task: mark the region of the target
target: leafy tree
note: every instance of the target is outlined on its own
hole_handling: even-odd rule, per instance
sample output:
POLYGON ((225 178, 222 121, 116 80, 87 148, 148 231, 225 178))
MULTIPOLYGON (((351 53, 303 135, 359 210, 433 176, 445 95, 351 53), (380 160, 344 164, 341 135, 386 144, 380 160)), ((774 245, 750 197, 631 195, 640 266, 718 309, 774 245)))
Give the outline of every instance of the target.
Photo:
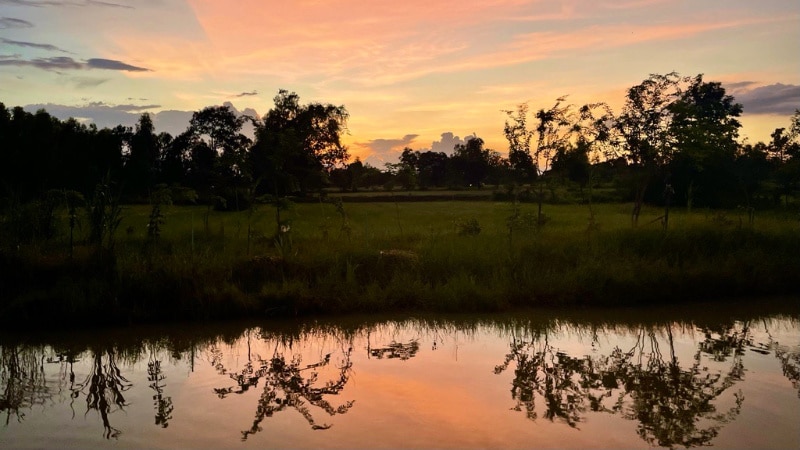
POLYGON ((483 147, 484 142, 481 138, 473 137, 464 144, 456 144, 451 160, 452 165, 459 174, 464 185, 469 186, 481 186, 489 171, 490 167, 490 159, 492 151, 483 147))
POLYGON ((443 152, 428 151, 418 153, 417 161, 418 171, 418 181, 421 188, 427 188, 431 186, 441 187, 446 185, 447 170, 449 157, 443 152))
POLYGON ((162 138, 162 152, 160 156, 160 161, 159 182, 170 185, 186 185, 187 181, 187 175, 190 152, 193 141, 191 131, 187 130, 173 139, 162 138))
POLYGON ((576 120, 573 126, 573 132, 577 135, 576 152, 567 162, 566 170, 570 179, 578 183, 581 187, 581 195, 583 195, 583 187, 588 185, 588 200, 590 229, 595 226, 593 204, 593 189, 597 176, 596 172, 602 161, 608 161, 616 157, 615 150, 618 144, 618 137, 613 126, 615 118, 613 113, 607 104, 601 102, 583 105, 579 110, 576 120))
POLYGON ((155 182, 161 150, 161 143, 157 135, 151 117, 147 112, 140 116, 134 132, 130 137, 129 145, 130 151, 125 166, 125 172, 124 185, 129 197, 139 199, 145 198, 155 182))
POLYGON ((734 98, 727 94, 720 82, 705 82, 701 73, 691 80, 689 85, 669 107, 672 117, 670 129, 675 150, 670 168, 670 176, 676 191, 686 196, 687 205, 690 209, 698 191, 701 199, 707 206, 724 206, 724 198, 730 197, 730 192, 735 190, 735 179, 731 174, 731 168, 736 158, 738 131, 741 125, 737 118, 742 114, 742 105, 735 102, 734 98))
POLYGON ((508 159, 513 175, 515 181, 521 183, 529 182, 536 177, 537 172, 531 152, 531 141, 535 134, 535 130, 529 130, 527 122, 528 110, 528 106, 525 102, 517 106, 516 112, 509 110, 505 111, 509 118, 505 123, 504 130, 504 134, 509 143, 508 159))
POLYGON ((617 119, 616 126, 622 137, 624 149, 633 169, 634 206, 632 212, 632 222, 634 226, 638 224, 638 220, 648 187, 655 176, 663 173, 663 169, 671 158, 673 148, 672 129, 671 122, 672 118, 671 105, 680 96, 680 83, 685 80, 674 71, 665 75, 653 74, 641 83, 628 89, 622 112, 617 119))
POLYGON ((791 119, 791 125, 788 131, 784 128, 778 128, 771 134, 772 140, 769 149, 774 172, 774 180, 777 186, 775 194, 778 202, 782 196, 788 208, 790 196, 797 191, 800 181, 800 140, 800 110, 796 110, 791 119))
POLYGON ((551 169, 551 165, 557 152, 569 144, 573 131, 572 105, 564 105, 565 97, 559 97, 550 109, 540 109, 535 115, 537 121, 536 132, 537 140, 534 158, 538 175, 537 179, 538 189, 538 209, 537 216, 539 224, 543 224, 545 220, 542 210, 545 186, 550 182, 544 174, 551 169))
POLYGON ((187 143, 189 156, 187 164, 187 178, 189 186, 197 190, 201 197, 207 199, 214 195, 213 190, 218 176, 216 171, 218 156, 216 152, 204 141, 197 139, 190 139, 187 143))
POLYGON ((388 173, 393 176, 394 180, 400 184, 405 190, 411 190, 416 186, 417 180, 416 172, 413 167, 408 164, 401 162, 396 163, 386 163, 385 167, 388 173))
POLYGON ((274 106, 256 126, 256 141, 251 150, 249 159, 255 179, 262 179, 258 192, 282 195, 293 192, 305 193, 311 189, 318 189, 322 187, 330 170, 345 163, 349 157, 347 149, 341 142, 341 136, 346 130, 348 114, 344 106, 316 103, 301 105, 299 97, 296 93, 280 90, 274 100, 274 106))
POLYGON ((578 184, 582 196, 583 190, 589 182, 591 166, 589 158, 589 146, 587 142, 583 140, 579 140, 576 145, 570 145, 558 149, 552 163, 552 171, 566 174, 569 180, 578 184))
POLYGON ((755 145, 748 144, 741 146, 737 153, 733 166, 733 175, 737 181, 738 191, 744 199, 744 205, 750 212, 754 206, 757 193, 762 190, 762 186, 770 175, 770 164, 768 160, 768 155, 767 146, 761 142, 755 145))
POLYGON ((205 142, 216 157, 215 172, 217 184, 215 188, 216 194, 225 199, 226 206, 239 210, 243 207, 249 207, 244 203, 250 196, 249 189, 252 179, 252 175, 247 163, 248 159, 247 152, 252 141, 241 132, 245 118, 237 117, 228 106, 216 106, 206 108, 193 114, 190 124, 190 129, 205 142))

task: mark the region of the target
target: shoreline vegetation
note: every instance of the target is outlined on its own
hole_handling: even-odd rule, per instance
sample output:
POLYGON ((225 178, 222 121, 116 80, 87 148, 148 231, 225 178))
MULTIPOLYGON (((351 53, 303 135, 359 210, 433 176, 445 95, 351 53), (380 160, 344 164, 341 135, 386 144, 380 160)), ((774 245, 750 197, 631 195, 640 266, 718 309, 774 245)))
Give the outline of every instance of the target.
POLYGON ((54 237, 0 249, 3 290, 0 321, 4 327, 18 328, 111 326, 124 324, 330 314, 402 312, 495 312, 534 307, 652 306, 727 299, 800 294, 797 277, 800 260, 800 223, 791 213, 765 212, 756 217, 744 210, 672 210, 669 229, 663 228, 662 208, 644 207, 638 227, 630 227, 630 204, 548 205, 541 217, 535 204, 494 201, 369 202, 366 194, 357 201, 341 196, 315 202, 257 206, 242 212, 219 212, 205 206, 162 206, 154 217, 154 207, 143 205, 122 206, 117 213, 117 227, 99 244, 91 244, 89 227, 68 227, 75 219, 67 208, 55 210, 54 237))
POLYGON ((101 129, 73 118, 62 121, 39 109, 35 114, 0 103, 0 323, 5 327, 81 327, 164 321, 403 311, 486 312, 545 306, 660 305, 720 299, 800 295, 800 209, 800 109, 765 142, 739 142, 742 108, 719 82, 673 73, 652 75, 627 90, 621 110, 615 113, 604 101, 575 105, 564 95, 542 109, 524 102, 506 113, 503 132, 509 151, 490 150, 476 134, 462 138, 441 135, 453 149, 404 149, 382 170, 351 156, 343 140, 350 115, 344 106, 315 102, 303 104, 297 94, 281 88, 264 117, 243 116, 227 106, 210 106, 193 113, 186 130, 176 136, 156 131, 152 117, 144 111, 135 125, 101 129))

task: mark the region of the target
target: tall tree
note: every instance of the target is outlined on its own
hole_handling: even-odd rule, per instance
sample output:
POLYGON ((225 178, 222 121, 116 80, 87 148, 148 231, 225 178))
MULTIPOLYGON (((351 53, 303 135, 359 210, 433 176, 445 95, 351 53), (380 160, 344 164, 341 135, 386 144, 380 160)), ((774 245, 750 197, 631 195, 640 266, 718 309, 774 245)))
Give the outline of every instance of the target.
POLYGON ((701 73, 693 78, 689 85, 669 107, 672 117, 670 128, 674 147, 673 164, 670 164, 670 177, 677 192, 685 193, 687 204, 690 209, 698 190, 705 206, 733 206, 724 204, 724 198, 731 198, 730 192, 735 190, 735 179, 731 170, 738 148, 737 137, 741 125, 738 119, 742 112, 742 105, 737 103, 725 90, 719 82, 705 82, 701 73))
POLYGON ((251 150, 250 161, 256 179, 260 179, 259 191, 280 195, 290 192, 299 192, 304 193, 311 189, 317 189, 323 186, 328 173, 331 169, 346 162, 349 157, 347 149, 341 142, 341 136, 346 130, 348 114, 344 106, 316 103, 301 105, 297 93, 280 90, 274 100, 274 106, 256 126, 256 141, 251 150))
POLYGON ((461 176, 463 181, 464 185, 477 187, 482 185, 488 173, 490 166, 490 162, 491 150, 484 149, 484 143, 483 139, 477 137, 473 137, 464 144, 456 144, 451 159, 452 164, 461 176))
POLYGON ((241 117, 237 117, 229 106, 216 106, 206 108, 193 114, 190 124, 190 128, 194 134, 204 140, 210 149, 215 155, 216 163, 215 167, 216 183, 215 190, 217 195, 225 199, 225 209, 230 208, 237 210, 247 206, 246 199, 250 197, 251 172, 247 164, 248 158, 247 152, 252 141, 241 132, 245 119, 241 117))
POLYGON ((537 173, 533 158, 531 154, 531 141, 535 134, 535 130, 529 130, 527 125, 528 117, 528 106, 525 102, 518 106, 516 111, 507 110, 505 111, 508 116, 504 128, 504 134, 509 143, 508 159, 515 181, 523 183, 528 182, 535 178, 537 173))
POLYGON ((155 132, 155 128, 149 113, 143 113, 140 118, 130 139, 130 151, 125 166, 125 189, 129 198, 142 199, 147 197, 150 189, 154 186, 158 169, 158 162, 161 154, 160 141, 155 132))
POLYGON ((557 99, 553 106, 546 110, 541 108, 535 115, 537 122, 536 132, 537 140, 534 155, 534 160, 538 174, 537 180, 538 188, 538 208, 537 217, 540 224, 545 223, 542 208, 545 187, 549 182, 548 178, 543 175, 549 171, 554 158, 559 149, 565 148, 569 143, 573 133, 572 105, 564 104, 566 97, 562 96, 557 99))
POLYGON ((648 187, 653 179, 660 174, 672 155, 673 146, 671 120, 672 120, 671 105, 680 95, 680 84, 685 81, 675 71, 664 75, 654 74, 639 84, 628 89, 624 106, 616 124, 623 139, 624 149, 634 171, 633 189, 634 193, 634 206, 632 212, 632 222, 634 226, 638 224, 638 220, 648 187))

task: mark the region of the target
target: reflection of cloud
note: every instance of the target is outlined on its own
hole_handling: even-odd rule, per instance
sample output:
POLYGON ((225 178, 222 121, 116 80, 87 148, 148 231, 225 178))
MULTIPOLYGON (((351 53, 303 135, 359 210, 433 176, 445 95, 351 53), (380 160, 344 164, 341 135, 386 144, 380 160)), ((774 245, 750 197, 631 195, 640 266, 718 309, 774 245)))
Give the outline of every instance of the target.
MULTIPOLYGON (((793 113, 795 109, 800 108, 800 86, 796 85, 776 83, 778 84, 757 87, 750 89, 740 89, 741 92, 736 94, 736 101, 742 104, 745 113, 760 114, 784 114, 789 115, 793 113)), ((750 86, 742 86, 746 88, 750 86)))
POLYGON ((65 53, 72 53, 62 49, 54 45, 49 44, 31 43, 33 42, 18 41, 2 38, 0 38, 0 42, 10 45, 15 46, 22 47, 33 48, 52 51, 57 51, 65 53))
POLYGON ((77 61, 69 57, 51 57, 47 58, 37 58, 29 60, 16 58, 12 59, 0 59, 0 66, 32 67, 50 71, 92 69, 127 71, 149 71, 149 69, 133 66, 120 61, 97 58, 90 59, 85 62, 77 61))
POLYGON ((23 28, 29 28, 34 26, 32 23, 25 20, 13 18, 6 17, 2 17, 0 20, 0 29, 23 28))

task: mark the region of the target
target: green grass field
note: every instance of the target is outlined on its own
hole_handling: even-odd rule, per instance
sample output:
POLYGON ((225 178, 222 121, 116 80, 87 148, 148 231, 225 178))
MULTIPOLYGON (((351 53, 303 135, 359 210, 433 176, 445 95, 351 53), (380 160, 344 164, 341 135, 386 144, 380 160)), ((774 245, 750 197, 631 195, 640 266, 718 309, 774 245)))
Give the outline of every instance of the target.
POLYGON ((348 203, 346 199, 339 209, 332 203, 299 203, 280 213, 285 232, 279 232, 275 209, 266 204, 242 213, 215 212, 205 207, 170 206, 164 209, 165 218, 157 241, 148 237, 149 206, 125 206, 113 252, 100 252, 80 244, 69 260, 66 230, 53 240, 2 250, 2 263, 10 294, 3 297, 0 317, 88 323, 213 318, 291 314, 393 311, 397 310, 486 311, 546 305, 660 304, 734 297, 800 293, 796 282, 800 267, 800 224, 797 217, 779 213, 759 213, 752 223, 743 211, 671 210, 669 229, 664 231, 660 218, 664 209, 646 208, 636 228, 632 228, 628 204, 594 204, 594 221, 591 225, 587 205, 544 205, 545 225, 536 226, 536 205, 485 201, 391 202, 348 203))

